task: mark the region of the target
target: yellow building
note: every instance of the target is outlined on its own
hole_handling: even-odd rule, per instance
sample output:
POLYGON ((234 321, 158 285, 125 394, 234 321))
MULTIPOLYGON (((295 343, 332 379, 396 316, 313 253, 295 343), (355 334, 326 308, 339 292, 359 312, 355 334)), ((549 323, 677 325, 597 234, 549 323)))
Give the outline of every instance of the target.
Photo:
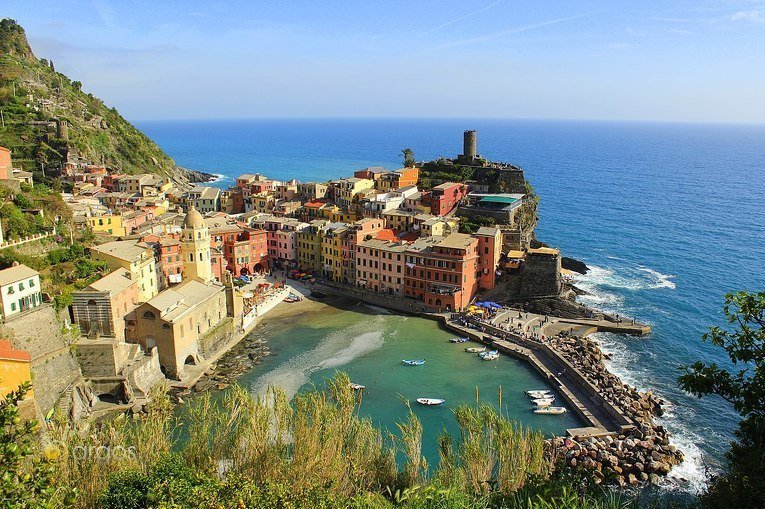
POLYGON ((326 220, 313 220, 309 226, 302 229, 297 232, 297 253, 299 265, 302 269, 313 271, 320 273, 322 270, 322 241, 324 229, 328 223, 326 220))
POLYGON ((109 214, 96 217, 91 217, 87 218, 88 224, 91 230, 95 233, 102 233, 114 236, 123 236, 127 235, 126 229, 123 225, 122 216, 121 214, 109 214))
POLYGON ((415 217, 418 213, 397 209, 384 212, 381 214, 386 223, 386 227, 399 231, 405 231, 411 229, 415 222, 415 217))
POLYGON ((271 194, 264 193, 251 196, 252 210, 259 213, 269 213, 273 211, 275 204, 275 197, 271 194))
POLYGON ((374 190, 374 181, 369 179, 352 177, 354 178, 347 178, 334 182, 337 188, 336 203, 342 207, 346 208, 350 208, 356 196, 365 191, 370 191, 374 190))
POLYGON ((183 264, 184 279, 196 279, 206 284, 213 280, 211 260, 211 246, 209 229, 202 215, 192 206, 184 218, 181 240, 181 249, 183 264))
POLYGON ((112 271, 121 268, 129 270, 131 279, 137 280, 140 302, 147 301, 158 294, 158 281, 155 264, 154 251, 150 246, 142 242, 134 241, 114 241, 92 247, 90 252, 92 259, 106 261, 112 271))
MULTIPOLYGON (((26 351, 13 349, 9 341, 4 340, 0 340, 0 398, 4 397, 11 392, 16 390, 22 383, 31 381, 31 373, 30 369, 31 357, 30 353, 26 351)), ((31 390, 29 395, 32 395, 31 390)))
POLYGON ((348 257, 344 255, 344 246, 347 253, 348 249, 344 244, 347 240, 344 234, 348 229, 348 224, 332 224, 327 227, 322 238, 322 271, 325 277, 329 278, 334 281, 342 282, 343 278, 343 265, 349 263, 348 257))

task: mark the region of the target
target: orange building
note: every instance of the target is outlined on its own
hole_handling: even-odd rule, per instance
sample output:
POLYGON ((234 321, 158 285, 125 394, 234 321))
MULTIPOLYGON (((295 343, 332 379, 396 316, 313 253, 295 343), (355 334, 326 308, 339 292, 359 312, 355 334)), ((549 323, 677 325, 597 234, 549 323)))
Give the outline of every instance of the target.
POLYGON ((0 147, 0 180, 7 180, 11 178, 13 174, 12 169, 12 163, 10 150, 4 147, 0 147))
POLYGON ((482 227, 473 235, 478 239, 479 265, 479 288, 482 290, 489 290, 494 288, 502 250, 502 233, 498 228, 486 227, 482 227))
POLYGON ((468 190, 468 186, 464 184, 452 182, 447 182, 434 187, 431 191, 428 199, 430 204, 431 214, 438 216, 442 216, 447 214, 452 211, 467 194, 468 190))
MULTIPOLYGON (((22 383, 31 381, 31 372, 30 368, 31 360, 31 354, 26 351, 13 349, 9 341, 5 340, 0 340, 0 397, 4 397, 11 392, 16 390, 22 383)), ((29 395, 33 395, 30 391, 29 395)))
POLYGON ((410 245, 406 251, 406 262, 404 296, 422 301, 430 309, 452 311, 461 310, 468 306, 478 289, 478 281, 476 276, 478 271, 478 239, 466 234, 454 233, 446 237, 431 237, 421 238, 410 245))

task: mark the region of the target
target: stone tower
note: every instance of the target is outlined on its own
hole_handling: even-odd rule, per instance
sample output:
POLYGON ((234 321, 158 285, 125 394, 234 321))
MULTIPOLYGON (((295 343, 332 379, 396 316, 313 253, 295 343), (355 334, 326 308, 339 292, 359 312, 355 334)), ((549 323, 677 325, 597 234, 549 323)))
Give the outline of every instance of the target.
POLYGON ((209 230, 202 216, 192 205, 184 218, 181 240, 181 251, 183 259, 183 265, 184 279, 196 279, 204 283, 210 283, 213 279, 211 260, 211 250, 209 230))
POLYGON ((463 154, 460 155, 459 159, 469 162, 474 162, 478 159, 477 150, 477 134, 475 130, 465 130, 463 136, 463 154))

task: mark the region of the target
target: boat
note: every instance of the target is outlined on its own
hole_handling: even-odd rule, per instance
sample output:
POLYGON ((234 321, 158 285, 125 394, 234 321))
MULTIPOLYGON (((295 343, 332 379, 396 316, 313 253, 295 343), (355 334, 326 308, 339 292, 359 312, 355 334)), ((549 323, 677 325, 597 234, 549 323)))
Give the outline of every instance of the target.
POLYGON ((283 302, 291 303, 298 302, 302 300, 300 296, 291 293, 289 296, 284 299, 283 298, 283 302))
POLYGON ((464 343, 470 340, 468 339, 470 338, 462 337, 457 337, 455 338, 451 338, 449 341, 453 343, 464 343))
POLYGON ((403 360, 400 362, 404 365, 409 366, 417 366, 424 365, 425 363, 425 359, 420 359, 422 360, 403 360))
POLYGON ((551 406, 547 407, 541 407, 532 411, 536 414, 553 415, 558 415, 566 413, 567 410, 563 407, 554 407, 551 406))
POLYGON ((355 391, 357 391, 365 389, 365 386, 357 383, 351 383, 350 386, 351 389, 355 391))
POLYGON ((488 351, 482 352, 478 354, 481 358, 492 357, 496 356, 497 358, 499 355, 498 350, 490 350, 492 351, 488 351))
POLYGON ((429 406, 437 406, 443 404, 445 401, 445 399, 429 398, 417 398, 416 400, 418 404, 429 406))
POLYGON ((486 351, 486 347, 467 347, 466 349, 465 347, 465 352, 472 353, 479 353, 484 352, 486 351))
POLYGON ((552 394, 550 390, 526 390, 526 395, 534 399, 539 399, 543 398, 550 397, 552 394))
POLYGON ((487 361, 492 361, 497 359, 501 356, 500 355, 497 351, 491 351, 493 352, 488 352, 484 355, 481 356, 482 360, 487 361))
POLYGON ((554 401, 554 398, 550 397, 552 398, 536 399, 532 400, 532 404, 537 407, 550 407, 554 401))

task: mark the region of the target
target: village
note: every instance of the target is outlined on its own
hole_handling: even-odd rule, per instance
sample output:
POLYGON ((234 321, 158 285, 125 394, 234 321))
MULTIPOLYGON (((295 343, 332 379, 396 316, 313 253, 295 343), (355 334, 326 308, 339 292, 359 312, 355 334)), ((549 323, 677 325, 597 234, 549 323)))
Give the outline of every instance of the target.
MULTIPOLYGON (((266 312, 291 295, 287 283, 290 278, 327 289, 351 289, 402 311, 451 312, 467 309, 478 293, 509 292, 500 298, 522 299, 559 295, 562 285, 560 254, 556 249, 529 246, 534 229, 520 226, 514 218, 527 198, 522 170, 508 166, 515 188, 505 193, 489 193, 486 182, 444 182, 427 189, 418 187, 420 168, 414 163, 393 171, 378 167, 360 169, 349 177, 327 182, 278 181, 261 174, 241 174, 230 189, 198 185, 183 190, 171 179, 152 174, 125 175, 74 157, 61 170, 60 179, 67 184, 62 197, 71 212, 74 233, 90 232, 95 240, 88 250, 89 258, 108 267, 105 275, 73 293, 70 304, 57 313, 51 307, 51 297, 41 290, 40 273, 20 263, 0 271, 3 332, 13 337, 16 348, 5 338, 0 355, 5 392, 29 378, 38 380, 37 415, 61 408, 74 420, 110 403, 121 410, 138 406, 148 398, 152 387, 165 380, 188 388, 222 355, 242 339, 266 312), (495 216, 494 226, 480 226, 472 233, 460 232, 460 223, 478 216, 495 216), (42 323, 50 329, 50 337, 41 337, 42 323), (498 289, 499 280, 510 281, 498 289)), ((489 166, 476 154, 476 131, 464 132, 464 152, 454 160, 464 165, 489 166)), ((10 151, 1 149, 0 176, 5 183, 30 177, 14 171, 10 151)), ((0 250, 37 239, 0 239, 0 250)))

